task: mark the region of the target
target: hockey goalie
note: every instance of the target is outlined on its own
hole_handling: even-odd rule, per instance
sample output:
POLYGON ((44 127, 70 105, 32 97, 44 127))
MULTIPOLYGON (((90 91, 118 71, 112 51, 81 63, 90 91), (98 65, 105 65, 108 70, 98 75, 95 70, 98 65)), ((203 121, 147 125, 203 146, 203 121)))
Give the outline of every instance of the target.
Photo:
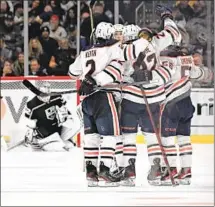
MULTIPOLYGON (((47 96, 43 97, 39 96, 36 96, 29 101, 26 108, 25 115, 26 119, 27 131, 25 135, 25 145, 31 147, 33 151, 50 151, 59 152, 68 151, 75 146, 74 136, 81 130, 82 124, 81 114, 77 111, 75 116, 68 110, 66 106, 66 101, 61 97, 63 96, 47 96), (74 116, 76 119, 74 121, 74 116)), ((45 93, 50 93, 51 89, 49 83, 45 82, 40 88, 40 92, 41 91, 45 93)))

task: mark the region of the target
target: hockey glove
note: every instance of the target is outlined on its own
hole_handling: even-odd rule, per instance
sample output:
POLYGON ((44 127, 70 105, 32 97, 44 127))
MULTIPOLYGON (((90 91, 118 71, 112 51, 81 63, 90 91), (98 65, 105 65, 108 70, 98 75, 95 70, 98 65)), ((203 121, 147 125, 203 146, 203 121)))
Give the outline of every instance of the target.
POLYGON ((159 16, 160 16, 163 21, 166 17, 167 18, 173 19, 173 17, 171 9, 167 7, 161 5, 157 5, 155 9, 155 13, 159 16))
POLYGON ((134 80, 134 82, 148 81, 152 80, 152 71, 139 69, 136 69, 132 75, 131 76, 134 80))
POLYGON ((91 77, 92 76, 86 75, 84 80, 82 82, 80 87, 78 91, 79 95, 88 95, 92 93, 93 91, 94 93, 94 86, 96 85, 96 81, 91 77))

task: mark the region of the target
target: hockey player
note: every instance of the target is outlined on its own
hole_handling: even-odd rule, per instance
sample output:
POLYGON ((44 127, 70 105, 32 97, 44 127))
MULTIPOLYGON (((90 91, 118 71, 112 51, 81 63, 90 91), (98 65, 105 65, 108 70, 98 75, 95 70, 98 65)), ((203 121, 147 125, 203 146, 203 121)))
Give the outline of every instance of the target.
MULTIPOLYGON (((132 67, 126 69, 134 72, 131 76, 135 82, 143 81, 143 77, 147 76, 151 79, 158 80, 157 84, 152 84, 144 85, 143 87, 153 115, 158 126, 160 104, 165 98, 165 91, 164 86, 169 80, 174 72, 171 68, 162 66, 159 60, 159 52, 170 45, 181 41, 181 36, 176 25, 172 20, 172 15, 170 10, 164 7, 158 6, 157 11, 161 17, 164 24, 164 30, 155 35, 152 31, 146 28, 140 31, 139 35, 147 40, 146 49, 138 57, 132 67)), ((138 126, 139 125, 144 134, 149 152, 152 146, 158 143, 157 138, 151 123, 146 107, 141 89, 137 86, 127 86, 123 88, 123 98, 121 106, 121 125, 123 136, 124 148, 123 146, 124 163, 125 171, 121 183, 123 185, 134 186, 136 174, 135 170, 136 150, 136 137, 138 126)), ((150 165, 153 166, 154 158, 152 153, 149 156, 150 165)), ((129 43, 126 47, 131 47, 129 43)), ((129 56, 129 53, 124 56, 129 56)))
MULTIPOLYGON (((70 127, 63 126, 66 122, 72 120, 71 114, 66 107, 66 101, 60 96, 48 96, 44 97, 36 96, 28 102, 26 108, 25 114, 26 120, 26 124, 28 128, 25 137, 25 141, 26 145, 30 145, 34 151, 39 151, 68 151, 74 144, 73 138, 76 133, 73 129, 73 123, 70 123, 70 127)), ((41 92, 50 93, 50 84, 46 82, 40 87, 41 92)))
MULTIPOLYGON (((163 64, 172 68, 176 68, 176 72, 165 86, 166 100, 162 103, 160 125, 163 147, 166 153, 172 175, 180 184, 188 185, 191 181, 192 153, 192 147, 190 138, 191 128, 191 122, 195 108, 192 104, 190 96, 192 85, 191 81, 204 80, 209 77, 208 71, 205 71, 202 66, 202 56, 197 54, 193 55, 186 55, 180 50, 169 50, 163 52, 160 58, 163 64), (177 141, 179 148, 180 169, 179 175, 177 171, 177 152, 175 144, 175 136, 177 137, 177 141)), ((156 154, 155 162, 150 174, 152 179, 151 180, 151 184, 158 185, 171 185, 171 181, 162 157, 161 155, 161 151, 158 145, 154 145, 151 152, 156 154), (161 177, 157 175, 162 175, 161 177)))
POLYGON ((98 184, 101 186, 118 186, 119 179, 110 174, 110 169, 115 150, 116 140, 115 136, 120 135, 120 130, 116 104, 112 93, 104 90, 100 91, 94 91, 93 87, 97 85, 101 86, 121 80, 121 63, 113 59, 121 56, 120 44, 115 41, 109 41, 113 35, 114 30, 112 24, 103 22, 98 24, 95 31, 95 35, 97 43, 89 49, 81 52, 69 69, 69 74, 72 79, 76 79, 79 78, 83 80, 79 90, 79 94, 85 97, 82 103, 82 109, 84 117, 84 148, 86 169, 88 184, 88 186, 97 186, 98 184), (104 138, 100 144, 101 135, 104 138), (98 158, 100 154, 100 163, 98 163, 98 158), (99 173, 96 171, 99 165, 99 173))
MULTIPOLYGON (((117 137, 117 142, 115 154, 116 162, 117 169, 112 172, 117 176, 122 176, 123 173, 124 175, 124 163, 128 163, 127 157, 128 158, 129 158, 131 162, 131 166, 130 167, 134 168, 134 159, 130 156, 126 156, 128 155, 135 154, 132 152, 128 153, 130 152, 125 153, 126 149, 124 151, 124 143, 123 135, 117 137)), ((132 24, 133 25, 128 25, 124 26, 123 31, 123 43, 124 43, 122 47, 125 47, 133 41, 138 39, 138 34, 140 30, 141 29, 137 26, 132 24)), ((133 80, 130 76, 134 71, 132 65, 135 60, 131 60, 129 61, 123 62, 123 82, 127 82, 128 83, 133 81, 133 80)), ((119 115, 121 115, 120 110, 121 112, 121 103, 123 98, 123 94, 120 90, 120 93, 115 93, 118 95, 116 95, 118 100, 119 108, 119 115)), ((124 181, 119 182, 121 185, 125 185, 124 181)), ((125 142, 125 147, 127 147, 126 143, 125 142)), ((136 148, 136 143, 135 146, 136 148)))

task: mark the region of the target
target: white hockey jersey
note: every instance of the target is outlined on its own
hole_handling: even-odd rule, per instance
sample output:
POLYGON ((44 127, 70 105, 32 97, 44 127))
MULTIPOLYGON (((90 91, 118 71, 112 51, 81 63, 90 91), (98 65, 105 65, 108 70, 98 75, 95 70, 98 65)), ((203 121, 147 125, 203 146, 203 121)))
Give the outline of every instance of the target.
POLYGON ((203 67, 199 67, 194 65, 193 57, 191 56, 181 56, 175 57, 161 56, 160 59, 162 62, 164 66, 170 67, 177 72, 172 76, 170 81, 165 85, 165 92, 166 96, 165 103, 174 100, 178 101, 190 95, 192 86, 192 79, 193 81, 197 81, 206 80, 204 79, 208 77, 208 71, 203 69, 205 68, 203 67))
MULTIPOLYGON (((153 37, 152 41, 145 44, 145 48, 144 52, 140 54, 136 61, 139 62, 140 68, 145 66, 148 70, 152 70, 153 80, 159 81, 155 84, 149 84, 144 86, 145 92, 149 103, 153 103, 165 100, 165 89, 164 85, 170 80, 175 71, 167 66, 163 66, 160 61, 160 52, 170 45, 176 42, 181 42, 181 35, 175 23, 171 19, 167 18, 164 23, 164 29, 155 36, 153 37)), ((123 51, 124 53, 124 59, 128 61, 124 63, 124 82, 130 82, 129 76, 133 71, 133 62, 129 62, 130 57, 138 57, 135 53, 135 49, 138 45, 138 41, 134 41, 132 45, 127 45, 126 47, 127 49, 123 51)), ((123 98, 137 103, 144 104, 144 101, 142 97, 142 93, 139 87, 135 86, 127 86, 123 88, 123 98)))

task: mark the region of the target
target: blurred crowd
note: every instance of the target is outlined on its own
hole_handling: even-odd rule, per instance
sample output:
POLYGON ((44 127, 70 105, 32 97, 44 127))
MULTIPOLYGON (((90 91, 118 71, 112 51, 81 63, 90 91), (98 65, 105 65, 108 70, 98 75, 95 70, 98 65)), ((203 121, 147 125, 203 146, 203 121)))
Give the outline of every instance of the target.
MULTIPOLYGON (((29 10, 28 14, 29 26, 29 75, 44 76, 50 75, 59 76, 67 75, 69 65, 74 62, 76 55, 77 41, 76 43, 77 27, 77 1, 65 0, 29 0, 29 10)), ((1 0, 0 4, 0 76, 24 76, 24 52, 23 0, 1 0)), ((202 0, 181 0, 174 2, 173 12, 175 20, 180 28, 183 38, 183 46, 188 50, 194 51, 203 55, 205 66, 207 63, 207 44, 208 38, 213 39, 213 26, 210 34, 208 34, 207 25, 207 13, 206 2, 202 0)), ((92 10, 94 22, 94 27, 101 21, 114 23, 114 0, 96 1, 92 10)), ((81 32, 80 45, 81 49, 90 44, 91 26, 89 6, 89 0, 81 0, 81 20, 80 34, 81 32)), ((128 24, 135 23, 135 10, 141 1, 121 0, 119 10, 119 23, 124 24, 128 24)), ((156 22, 150 22, 149 26, 159 29, 160 25, 156 22)), ((213 47, 214 43, 212 39, 211 50, 214 51, 213 47)))

